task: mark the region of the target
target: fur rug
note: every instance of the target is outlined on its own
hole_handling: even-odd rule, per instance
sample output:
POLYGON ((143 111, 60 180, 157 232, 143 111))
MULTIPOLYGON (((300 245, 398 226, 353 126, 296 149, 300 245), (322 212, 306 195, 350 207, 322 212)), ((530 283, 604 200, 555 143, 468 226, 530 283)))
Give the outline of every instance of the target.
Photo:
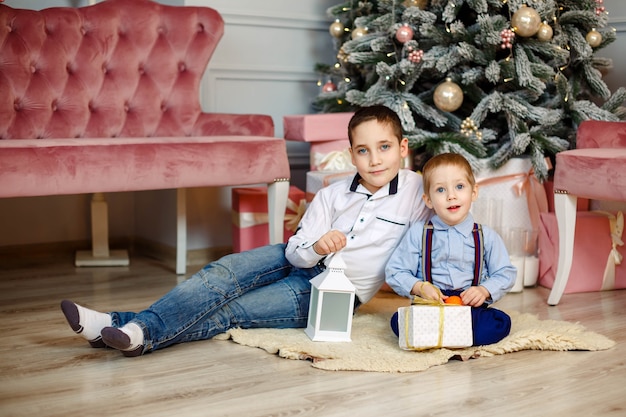
POLYGON ((447 362, 452 358, 466 359, 491 356, 524 350, 551 350, 555 351, 578 350, 592 351, 609 349, 614 346, 615 342, 601 335, 588 331, 581 325, 562 321, 548 320, 540 320, 535 316, 527 313, 507 312, 512 317, 512 327, 510 335, 496 344, 460 349, 434 349, 422 352, 405 351, 398 348, 398 341, 389 326, 389 314, 358 314, 354 317, 351 337, 353 342, 312 342, 302 329, 233 329, 226 333, 215 337, 222 340, 232 340, 238 344, 260 348, 284 358, 300 360, 310 360, 313 367, 326 370, 347 370, 381 372, 418 372, 447 362))

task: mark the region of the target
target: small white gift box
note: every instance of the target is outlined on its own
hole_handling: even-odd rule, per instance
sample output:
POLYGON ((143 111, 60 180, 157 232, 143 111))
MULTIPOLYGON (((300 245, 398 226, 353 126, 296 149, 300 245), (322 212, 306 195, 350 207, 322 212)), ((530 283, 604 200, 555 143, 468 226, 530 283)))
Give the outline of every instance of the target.
POLYGON ((545 189, 539 182, 533 172, 531 159, 521 157, 511 159, 498 169, 494 170, 488 167, 487 162, 483 160, 483 166, 475 175, 479 190, 478 197, 472 206, 471 212, 476 222, 487 225, 499 233, 503 233, 505 228, 521 228, 525 230, 537 230, 539 226, 539 213, 548 211, 548 202, 545 189))
POLYGON ((471 310, 471 306, 447 305, 412 305, 407 307, 400 307, 398 311, 399 347, 405 350, 423 350, 442 347, 451 348, 472 347, 473 341, 471 310))
POLYGON ((356 170, 341 170, 339 171, 308 171, 306 175, 306 198, 307 202, 311 202, 318 191, 332 183, 346 178, 347 177, 354 177, 356 170))

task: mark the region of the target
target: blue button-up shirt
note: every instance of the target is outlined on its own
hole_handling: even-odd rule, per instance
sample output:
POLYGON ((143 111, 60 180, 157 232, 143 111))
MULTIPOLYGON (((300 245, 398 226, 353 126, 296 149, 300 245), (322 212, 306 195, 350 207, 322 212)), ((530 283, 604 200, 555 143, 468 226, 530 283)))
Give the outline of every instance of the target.
MULTIPOLYGON (((463 223, 453 226, 446 225, 437 215, 432 218, 433 225, 432 262, 431 274, 434 285, 443 290, 465 290, 471 286, 474 277, 475 257, 475 246, 472 233, 474 221, 469 213, 463 223)), ((416 282, 424 280, 422 268, 423 256, 422 238, 425 222, 419 222, 411 227, 391 256, 386 268, 386 281, 399 295, 413 297, 410 293, 416 282)), ((486 288, 492 296, 487 302, 495 302, 513 287, 517 273, 516 268, 512 265, 502 238, 492 229, 483 225, 484 264, 480 285, 486 288)))

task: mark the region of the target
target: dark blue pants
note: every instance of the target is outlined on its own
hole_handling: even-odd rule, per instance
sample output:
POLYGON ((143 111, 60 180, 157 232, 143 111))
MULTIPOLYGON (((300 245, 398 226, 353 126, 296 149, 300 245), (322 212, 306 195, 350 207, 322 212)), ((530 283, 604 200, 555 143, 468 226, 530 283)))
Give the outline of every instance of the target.
MULTIPOLYGON (((473 346, 479 346, 497 343, 509 334, 511 326, 511 319, 506 313, 500 310, 484 305, 480 307, 471 307, 471 311, 473 331, 473 346)), ((391 327, 396 336, 399 336, 398 323, 398 314, 396 311, 391 319, 391 327)), ((447 295, 458 295, 462 291, 442 291, 447 295)))

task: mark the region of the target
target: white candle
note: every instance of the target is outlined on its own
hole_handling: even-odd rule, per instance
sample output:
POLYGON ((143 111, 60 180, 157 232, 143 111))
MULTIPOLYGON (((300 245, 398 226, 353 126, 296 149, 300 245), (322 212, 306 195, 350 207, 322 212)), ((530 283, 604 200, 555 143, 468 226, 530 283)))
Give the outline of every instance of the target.
POLYGON ((510 292, 520 292, 523 290, 524 284, 525 256, 510 255, 510 259, 512 264, 517 270, 517 277, 514 285, 510 292))
POLYGON ((524 266, 524 286, 529 287, 533 287, 536 283, 538 278, 539 268, 539 260, 537 256, 526 256, 524 266))

